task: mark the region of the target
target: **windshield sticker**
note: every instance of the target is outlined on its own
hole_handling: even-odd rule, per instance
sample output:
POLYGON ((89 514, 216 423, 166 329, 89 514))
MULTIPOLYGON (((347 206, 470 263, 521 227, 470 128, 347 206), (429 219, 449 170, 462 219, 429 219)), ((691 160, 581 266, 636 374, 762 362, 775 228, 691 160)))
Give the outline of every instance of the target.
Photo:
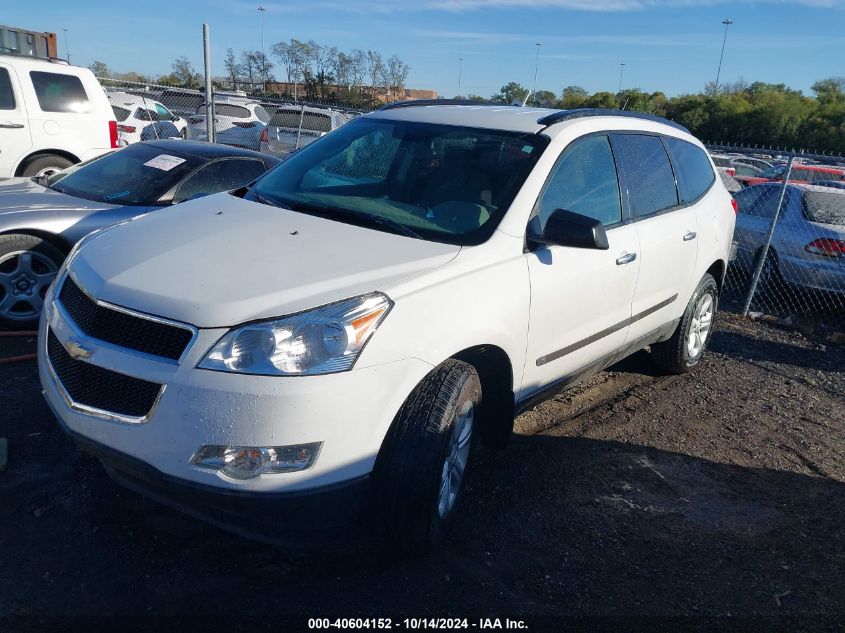
POLYGON ((112 200, 124 197, 129 195, 130 191, 121 191, 121 192, 110 194, 105 196, 104 200, 112 200))
POLYGON ((525 145, 522 149, 522 152, 531 154, 530 153, 533 151, 533 146, 529 145, 525 145))
POLYGON ((168 171, 185 162, 185 159, 165 154, 161 154, 143 164, 146 166, 152 167, 164 171, 168 171))

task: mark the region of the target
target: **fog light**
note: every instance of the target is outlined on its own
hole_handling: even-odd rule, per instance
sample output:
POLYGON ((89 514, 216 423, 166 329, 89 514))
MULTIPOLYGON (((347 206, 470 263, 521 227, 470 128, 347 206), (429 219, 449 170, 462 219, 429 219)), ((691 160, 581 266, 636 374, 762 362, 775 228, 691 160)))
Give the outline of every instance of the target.
POLYGON ((192 459, 192 463, 201 467, 220 470, 231 477, 241 479, 254 478, 263 473, 278 473, 300 471, 311 467, 318 456, 322 442, 278 447, 235 447, 216 445, 206 445, 201 447, 192 459))

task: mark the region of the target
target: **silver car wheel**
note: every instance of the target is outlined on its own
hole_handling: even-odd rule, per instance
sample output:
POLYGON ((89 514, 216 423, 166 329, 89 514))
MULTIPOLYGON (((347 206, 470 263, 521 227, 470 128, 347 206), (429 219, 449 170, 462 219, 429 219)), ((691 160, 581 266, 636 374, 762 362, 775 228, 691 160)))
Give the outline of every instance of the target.
POLYGON ((468 399, 460 408, 454 420, 449 453, 444 462, 441 478, 441 484, 438 503, 438 513, 441 519, 445 518, 454 507, 460 491, 469 457, 470 447, 474 418, 474 403, 468 399))
POLYGON ((34 251, 14 251, 0 257, 0 287, 4 291, 0 300, 0 317, 11 320, 29 320, 39 316, 43 305, 43 295, 56 276, 59 265, 47 256, 34 251))
POLYGON ((687 337, 687 349, 690 360, 696 358, 703 352, 711 328, 714 312, 714 301, 713 296, 709 293, 705 293, 699 299, 694 310, 687 337))

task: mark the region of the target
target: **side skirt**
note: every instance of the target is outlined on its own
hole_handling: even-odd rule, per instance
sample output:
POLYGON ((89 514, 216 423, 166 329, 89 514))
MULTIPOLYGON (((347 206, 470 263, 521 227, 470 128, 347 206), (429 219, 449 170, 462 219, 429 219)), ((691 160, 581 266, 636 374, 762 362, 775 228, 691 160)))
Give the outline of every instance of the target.
POLYGON ((677 319, 626 345, 614 352, 579 370, 573 374, 555 381, 517 402, 515 406, 515 416, 535 407, 559 394, 589 376, 605 369, 649 345, 666 340, 672 335, 681 319, 677 319))

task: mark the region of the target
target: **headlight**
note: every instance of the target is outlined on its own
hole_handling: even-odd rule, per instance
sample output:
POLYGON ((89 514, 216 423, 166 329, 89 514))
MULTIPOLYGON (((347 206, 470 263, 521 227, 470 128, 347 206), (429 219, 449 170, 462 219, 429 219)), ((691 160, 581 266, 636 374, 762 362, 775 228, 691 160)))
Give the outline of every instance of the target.
POLYGON ((245 325, 231 330, 215 344, 200 363, 198 368, 238 373, 265 375, 312 375, 338 372, 350 369, 368 340, 392 306, 392 302, 381 293, 373 293, 277 319, 245 325))

